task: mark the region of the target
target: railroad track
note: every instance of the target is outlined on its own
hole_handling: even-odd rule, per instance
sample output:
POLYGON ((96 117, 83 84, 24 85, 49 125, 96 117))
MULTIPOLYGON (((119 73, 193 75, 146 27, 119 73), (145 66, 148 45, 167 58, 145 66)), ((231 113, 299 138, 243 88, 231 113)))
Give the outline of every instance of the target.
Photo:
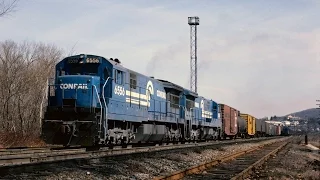
POLYGON ((37 147, 22 147, 4 148, 0 148, 0 156, 10 155, 15 154, 25 154, 30 153, 45 152, 49 152, 53 150, 65 149, 67 149, 60 146, 52 145, 54 146, 37 147))
POLYGON ((265 140, 274 139, 275 137, 270 138, 243 139, 226 141, 210 142, 198 143, 180 144, 172 144, 159 146, 137 147, 130 147, 124 148, 118 147, 114 147, 114 149, 103 148, 99 150, 92 151, 88 151, 84 148, 74 149, 67 149, 55 150, 48 148, 38 148, 40 149, 33 148, 28 150, 20 151, 15 150, 12 152, 8 151, 4 151, 0 152, 0 164, 0 168, 5 167, 11 167, 23 165, 27 165, 43 163, 63 161, 70 160, 78 159, 97 158, 102 157, 122 155, 140 153, 178 149, 197 147, 209 146, 224 145, 238 143, 243 143, 263 141, 265 140))
POLYGON ((273 154, 277 152, 282 148, 288 144, 292 137, 282 138, 283 140, 272 143, 266 143, 262 145, 248 150, 242 151, 216 159, 206 163, 173 173, 168 175, 155 178, 154 180, 158 180, 189 179, 206 179, 210 180, 215 179, 230 179, 234 180, 239 179, 244 179, 247 175, 251 173, 251 170, 260 165, 265 161, 273 154))
MULTIPOLYGON (((264 164, 257 168, 255 168, 248 178, 251 179, 269 179, 270 175, 268 172, 270 167, 274 169, 274 167, 281 167, 281 161, 282 161, 286 158, 288 158, 284 156, 291 150, 293 144, 295 144, 300 145, 302 142, 302 138, 296 138, 292 140, 291 143, 286 146, 280 151, 277 154, 276 158, 269 158, 264 164)), ((290 177, 293 178, 295 177, 290 177)))

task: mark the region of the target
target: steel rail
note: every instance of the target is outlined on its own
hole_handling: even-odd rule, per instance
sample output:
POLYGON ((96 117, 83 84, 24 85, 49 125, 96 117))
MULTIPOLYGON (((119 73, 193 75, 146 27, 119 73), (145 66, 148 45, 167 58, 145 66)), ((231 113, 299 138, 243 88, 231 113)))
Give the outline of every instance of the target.
POLYGON ((48 152, 40 153, 19 154, 4 156, 0 156, 0 168, 3 167, 15 166, 33 164, 49 162, 54 162, 78 159, 97 158, 102 157, 122 155, 151 152, 158 151, 170 150, 197 147, 212 146, 221 145, 225 145, 237 143, 244 143, 260 141, 269 140, 275 138, 258 138, 256 139, 245 139, 229 141, 216 142, 212 142, 183 144, 165 145, 160 146, 138 147, 134 148, 130 147, 122 149, 102 149, 95 151, 70 151, 66 152, 62 151, 58 151, 53 153, 46 153, 48 152))
POLYGON ((279 139, 280 140, 276 142, 269 142, 263 143, 263 144, 256 147, 254 147, 248 150, 240 151, 237 152, 232 154, 226 155, 220 158, 212 160, 208 162, 188 168, 183 170, 177 171, 173 173, 164 176, 156 177, 153 179, 155 180, 174 180, 181 179, 188 175, 194 174, 200 172, 201 172, 214 166, 220 164, 224 162, 229 161, 238 157, 260 149, 265 146, 276 143, 280 141, 284 141, 288 140, 288 137, 287 137, 279 139))
POLYGON ((278 147, 269 153, 264 156, 253 164, 249 166, 249 167, 242 171, 238 174, 235 176, 230 179, 233 180, 243 179, 249 176, 253 169, 262 165, 264 162, 268 160, 271 155, 275 154, 279 151, 289 143, 288 141, 287 141, 283 143, 278 147))

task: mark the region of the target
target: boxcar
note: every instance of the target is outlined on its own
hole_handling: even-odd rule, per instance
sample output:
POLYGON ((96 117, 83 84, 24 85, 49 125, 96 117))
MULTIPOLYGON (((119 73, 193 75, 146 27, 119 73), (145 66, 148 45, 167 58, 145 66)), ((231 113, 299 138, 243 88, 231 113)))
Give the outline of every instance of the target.
POLYGON ((270 121, 265 121, 266 127, 266 135, 269 136, 274 136, 276 133, 275 125, 270 121))
POLYGON ((281 135, 282 127, 280 124, 275 125, 276 127, 276 135, 280 136, 281 135))
POLYGON ((265 136, 266 132, 266 125, 264 121, 266 120, 260 119, 256 119, 256 136, 259 137, 265 136))
POLYGON ((237 126, 237 110, 227 105, 223 104, 219 104, 221 113, 222 121, 222 125, 223 133, 222 135, 225 140, 227 138, 225 137, 234 138, 237 134, 238 129, 237 126))
POLYGON ((290 135, 290 131, 288 127, 289 126, 283 126, 281 133, 282 136, 286 136, 290 135))

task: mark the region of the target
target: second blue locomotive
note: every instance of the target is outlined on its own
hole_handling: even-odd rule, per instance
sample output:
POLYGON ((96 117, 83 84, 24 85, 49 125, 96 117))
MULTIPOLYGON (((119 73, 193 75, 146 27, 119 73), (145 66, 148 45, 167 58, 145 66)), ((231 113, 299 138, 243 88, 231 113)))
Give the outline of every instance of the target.
POLYGON ((150 142, 166 142, 196 140, 215 139, 221 136, 221 119, 218 118, 219 108, 218 104, 214 101, 202 97, 197 94, 169 81, 152 78, 123 67, 118 59, 107 59, 100 56, 82 54, 65 58, 56 65, 56 71, 53 83, 49 85, 48 96, 48 103, 42 123, 42 138, 49 144, 74 145, 91 146, 96 145, 119 144, 150 142))

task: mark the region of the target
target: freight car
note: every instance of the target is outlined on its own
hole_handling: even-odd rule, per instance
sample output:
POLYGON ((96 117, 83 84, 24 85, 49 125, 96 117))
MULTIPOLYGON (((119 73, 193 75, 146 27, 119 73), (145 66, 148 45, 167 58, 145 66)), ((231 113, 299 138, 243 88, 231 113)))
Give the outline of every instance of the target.
MULTIPOLYGON (((219 106, 217 102, 210 100, 169 81, 152 78, 123 67, 121 63, 118 59, 106 58, 94 55, 81 54, 64 58, 56 65, 54 82, 49 84, 48 93, 48 101, 42 122, 42 137, 47 144, 60 144, 66 146, 76 145, 87 146, 94 146, 135 143, 152 142, 171 142, 197 140, 207 140, 220 138, 222 133, 222 123, 220 118, 218 118, 219 110, 219 106)), ((234 110, 229 109, 229 116, 234 118, 227 120, 233 126, 237 123, 234 110)), ((234 127, 229 133, 237 133, 234 127)))
MULTIPOLYGON (((238 116, 238 133, 237 137, 244 138, 246 137, 247 131, 247 124, 245 119, 244 119, 240 116, 238 116)), ((237 113, 240 114, 240 112, 237 113)))
POLYGON ((238 120, 237 122, 238 115, 237 110, 225 104, 219 104, 220 108, 222 123, 222 136, 220 136, 224 139, 228 138, 232 139, 236 138, 238 131, 238 127, 237 129, 238 120))
POLYGON ((266 136, 266 125, 265 120, 261 119, 256 119, 256 136, 258 137, 262 137, 266 136))
POLYGON ((288 126, 283 126, 281 133, 282 136, 289 136, 290 134, 290 130, 288 126))
POLYGON ((248 114, 241 113, 240 116, 242 118, 246 121, 246 128, 245 137, 254 137, 254 136, 256 132, 256 121, 254 117, 248 114))
POLYGON ((266 129, 266 136, 280 136, 282 131, 283 125, 281 122, 271 121, 265 121, 266 129))

